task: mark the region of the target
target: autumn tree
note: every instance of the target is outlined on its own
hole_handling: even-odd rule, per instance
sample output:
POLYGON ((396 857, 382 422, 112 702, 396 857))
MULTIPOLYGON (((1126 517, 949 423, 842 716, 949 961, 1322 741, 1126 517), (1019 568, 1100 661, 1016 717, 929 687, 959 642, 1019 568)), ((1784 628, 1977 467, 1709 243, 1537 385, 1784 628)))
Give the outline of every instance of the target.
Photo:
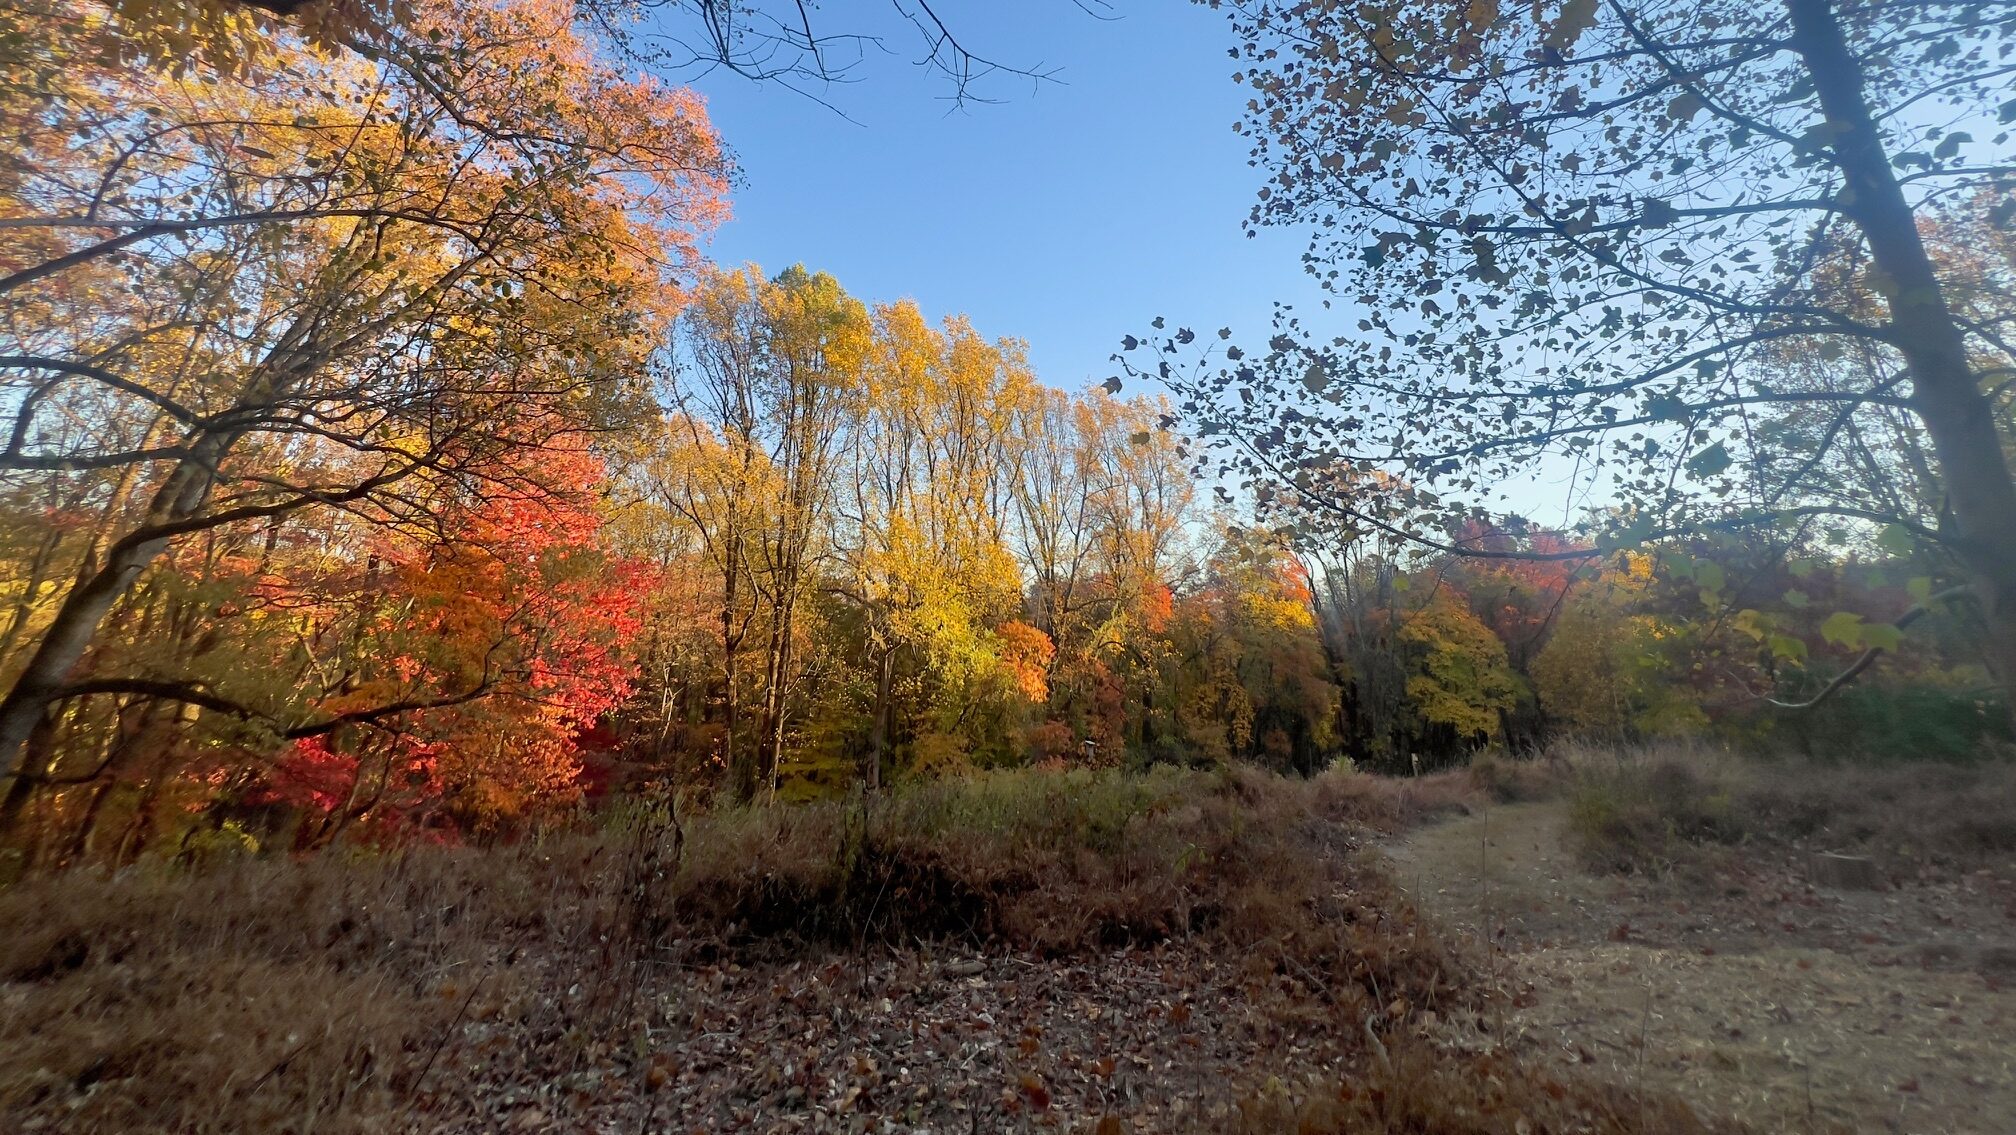
POLYGON ((1620 561, 1592 574, 1566 601, 1550 636, 1529 667, 1540 702, 1565 731, 1616 739, 1689 733, 1705 724, 1705 717, 1682 679, 1688 662, 1689 629, 1664 621, 1641 603, 1652 582, 1650 556, 1627 554, 1620 561))
MULTIPOLYGON (((1602 538, 1611 544, 1700 529, 1750 530, 1800 522, 1889 527, 1951 553, 1970 583, 2004 692, 2016 690, 2016 486, 1994 421, 2011 354, 2000 323, 1978 321, 1966 310, 1964 273, 1935 255, 1923 232, 1939 201, 2007 194, 2015 170, 2007 149, 2016 25, 2002 5, 1798 0, 1765 3, 1439 1, 1430 3, 1256 3, 1231 9, 1251 102, 1242 125, 1268 178, 1250 224, 1309 225, 1308 269, 1355 309, 1356 327, 1317 326, 1285 313, 1266 349, 1248 356, 1188 331, 1150 339, 1139 373, 1171 372, 1196 417, 1247 475, 1298 488, 1362 524, 1444 544, 1461 500, 1551 458, 1578 463, 1630 506, 1602 538), (1841 500, 1755 477, 1757 423, 1789 406, 1843 422, 1870 406, 1900 412, 1924 432, 1942 498, 1935 521, 1871 500, 1841 500), (1762 361, 1783 350, 1884 360, 1833 385, 1778 383, 1762 361), (1342 466, 1403 473, 1408 492, 1370 502, 1325 497, 1310 472, 1342 466)), ((1827 453, 1851 441, 1823 427, 1815 442, 1827 453)))
POLYGON ((870 328, 867 311, 829 276, 794 268, 769 281, 752 268, 706 272, 681 320, 663 444, 639 463, 636 479, 650 497, 676 511, 703 544, 712 574, 723 663, 724 757, 735 791, 745 799, 775 782, 791 700, 798 686, 799 606, 816 583, 814 561, 831 544, 837 475, 851 428, 863 413, 870 328), (757 717, 753 731, 742 728, 742 657, 753 634, 758 648, 757 717))
MULTIPOLYGON (((889 0, 879 21, 855 17, 837 25, 813 5, 767 0, 575 0, 572 6, 577 33, 588 34, 629 62, 668 72, 723 69, 753 80, 779 83, 817 96, 817 88, 852 79, 870 55, 899 52, 944 80, 955 100, 981 99, 986 80, 1019 80, 1034 84, 1053 78, 1052 71, 987 55, 928 4, 889 0)), ((98 43, 106 55, 129 61, 231 68, 256 55, 272 35, 287 30, 324 49, 369 48, 408 32, 427 0, 106 0, 114 19, 98 43)))
POLYGON ((960 717, 957 693, 997 672, 1003 661, 993 628, 1011 617, 1020 599, 1021 579, 1008 545, 1010 483, 1003 473, 1019 464, 1016 452, 1025 442, 1012 428, 1036 392, 1019 344, 985 340, 961 317, 933 327, 912 302, 876 307, 874 344, 869 365, 869 407, 853 450, 841 512, 846 530, 846 576, 836 589, 860 610, 873 682, 863 769, 869 784, 878 784, 896 737, 899 680, 908 672, 927 706, 952 716, 923 723, 939 743, 957 747, 953 727, 960 717))
POLYGON ((1196 585, 1178 598, 1166 632, 1171 643, 1160 699, 1167 704, 1162 727, 1174 736, 1153 738, 1146 747, 1150 759, 1176 754, 1219 761, 1239 759, 1305 775, 1321 770, 1337 752, 1335 704, 1339 694, 1318 634, 1306 567, 1272 536, 1251 528, 1227 526, 1220 530, 1196 585))
POLYGON ((1131 720, 1138 734, 1162 674, 1156 639, 1168 626, 1195 489, 1181 438, 1168 429, 1169 409, 1161 400, 1115 398, 1097 390, 1081 394, 1043 392, 1018 427, 1028 443, 1020 448, 1010 495, 1016 513, 1012 539, 1025 576, 1028 619, 1054 641, 1050 688, 1051 710, 1081 735, 1118 756, 1131 720))
POLYGON ((611 554, 604 546, 598 496, 607 479, 598 459, 584 451, 546 450, 533 457, 545 468, 537 491, 438 499, 439 536, 421 541, 393 539, 382 527, 367 530, 377 549, 344 592, 277 579, 264 582, 262 599, 287 613, 299 633, 271 656, 262 681, 297 703, 294 712, 261 715, 341 721, 353 709, 407 705, 394 730, 347 724, 298 736, 283 761, 223 771, 248 783, 236 798, 296 804, 306 814, 294 833, 297 847, 326 846, 354 825, 397 836, 426 826, 472 832, 497 828, 578 798, 582 768, 577 738, 631 695, 636 669, 632 655, 654 578, 650 565, 611 554))
MULTIPOLYGON (((107 626, 141 639, 161 633, 137 605, 159 568, 209 543, 346 518, 423 537, 439 531, 444 495, 476 500, 537 495, 553 469, 514 458, 528 449, 579 449, 588 431, 620 420, 677 298, 673 277, 693 259, 693 237, 718 215, 726 163, 698 104, 689 94, 614 73, 574 34, 564 5, 470 3, 430 9, 372 55, 320 53, 282 36, 261 66, 181 77, 121 67, 97 53, 103 10, 65 3, 23 13, 26 58, 0 89, 0 114, 14 143, 0 173, 0 219, 11 235, 0 261, 0 370, 9 507, 45 510, 47 536, 27 546, 1 670, 0 741, 13 813, 54 765, 67 723, 91 699, 160 700, 223 711, 205 676, 175 671, 175 652, 159 652, 149 673, 106 666, 107 626)), ((283 735, 387 721, 420 707, 399 700, 273 723, 283 735)))

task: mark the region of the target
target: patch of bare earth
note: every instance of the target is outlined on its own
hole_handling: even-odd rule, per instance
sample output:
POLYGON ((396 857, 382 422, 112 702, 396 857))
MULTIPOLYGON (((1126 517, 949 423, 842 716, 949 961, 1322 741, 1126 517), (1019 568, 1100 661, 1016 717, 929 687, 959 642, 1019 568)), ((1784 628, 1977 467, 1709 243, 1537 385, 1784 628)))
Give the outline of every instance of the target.
POLYGON ((1391 843, 1393 880, 1453 936, 1489 948, 1491 979, 1507 994, 1497 1033, 1528 1056, 1582 1067, 1628 1085, 1675 1092, 1704 1110, 1744 1120, 1760 1130, 2005 1134, 2016 1129, 2016 864, 1954 877, 1892 879, 1876 892, 1824 891, 1804 881, 1796 858, 1782 853, 1733 849, 1690 878, 1591 877, 1563 845, 1564 804, 1544 801, 1493 807, 1391 843))

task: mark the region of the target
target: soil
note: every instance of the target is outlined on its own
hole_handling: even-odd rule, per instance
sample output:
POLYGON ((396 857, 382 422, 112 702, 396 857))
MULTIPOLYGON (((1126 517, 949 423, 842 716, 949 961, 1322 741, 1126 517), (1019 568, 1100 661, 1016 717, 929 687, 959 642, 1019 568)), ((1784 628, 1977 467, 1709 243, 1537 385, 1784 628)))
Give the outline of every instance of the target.
POLYGON ((1512 1045, 1529 1055, 1581 1066, 1629 1085, 1676 1092, 1702 1112, 1741 1119, 1759 1130, 2006 1134, 2016 1129, 2016 863, 1967 875, 1893 880, 1873 893, 1818 890, 1801 877, 1802 856, 1792 848, 1722 849, 1683 872, 1660 878, 1590 875, 1564 843, 1565 805, 1551 801, 1502 805, 1417 832, 1386 847, 1395 879, 1448 934, 1480 951, 1502 996, 1498 1019, 1451 1024, 1451 1043, 1512 1045))

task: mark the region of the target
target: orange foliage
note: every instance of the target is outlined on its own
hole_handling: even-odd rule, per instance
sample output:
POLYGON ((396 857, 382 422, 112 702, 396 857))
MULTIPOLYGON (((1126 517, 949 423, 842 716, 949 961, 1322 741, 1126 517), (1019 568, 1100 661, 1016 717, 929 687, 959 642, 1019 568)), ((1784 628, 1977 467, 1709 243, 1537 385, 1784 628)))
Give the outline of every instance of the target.
POLYGON ((1046 701, 1049 695, 1049 668, 1055 656, 1056 648, 1050 637, 1038 628, 1018 620, 1002 624, 995 632, 1002 642, 1001 657, 1013 677, 1016 687, 1030 702, 1040 704, 1046 701))

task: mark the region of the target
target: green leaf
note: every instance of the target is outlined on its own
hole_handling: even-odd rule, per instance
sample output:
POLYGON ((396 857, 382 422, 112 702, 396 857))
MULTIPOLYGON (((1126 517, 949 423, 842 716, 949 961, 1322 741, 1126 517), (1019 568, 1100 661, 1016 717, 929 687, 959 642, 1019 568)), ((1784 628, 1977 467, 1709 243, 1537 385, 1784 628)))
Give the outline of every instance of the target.
POLYGON ((1697 562, 1694 573, 1694 579, 1705 592, 1720 592, 1726 582, 1726 574, 1722 566, 1711 561, 1697 562))
POLYGON ((1769 618, 1756 609, 1747 608, 1738 612, 1730 625, 1737 631, 1757 641, 1763 641, 1769 632, 1769 618))
POLYGON ((1915 549, 1915 539, 1909 530, 1899 525, 1893 524, 1885 527, 1879 535, 1876 542, 1879 548, 1895 556, 1908 556, 1915 549))
POLYGON ((1885 623, 1879 624, 1866 624, 1861 628, 1863 641, 1868 647, 1894 652, 1901 646, 1902 632, 1898 627, 1885 623))
POLYGON ((1783 598, 1786 605, 1794 609, 1805 609, 1809 604, 1810 598, 1806 592, 1798 589, 1792 589, 1785 592, 1783 598))
POLYGON ((1717 475, 1728 469, 1733 463, 1733 459, 1729 453, 1725 443, 1718 442, 1687 459, 1685 465, 1688 472, 1699 477, 1708 477, 1717 475))
POLYGON ((1923 604, 1928 601, 1932 593, 1932 579, 1928 576, 1918 576, 1907 581, 1906 588, 1907 592, 1916 603, 1923 604))
POLYGON ((1822 624, 1820 630, 1823 639, 1834 644, 1852 648, 1863 645, 1863 616, 1849 612, 1834 612, 1822 624))
POLYGON ((1644 543, 1651 535, 1655 527, 1654 520, 1648 516, 1638 516, 1619 528, 1599 534, 1595 541, 1598 550, 1607 552, 1622 548, 1636 547, 1644 543))
POLYGON ((1771 634, 1767 641, 1768 647, 1775 657, 1786 660, 1803 661, 1808 657, 1808 650, 1804 641, 1794 636, 1779 634, 1771 634))

